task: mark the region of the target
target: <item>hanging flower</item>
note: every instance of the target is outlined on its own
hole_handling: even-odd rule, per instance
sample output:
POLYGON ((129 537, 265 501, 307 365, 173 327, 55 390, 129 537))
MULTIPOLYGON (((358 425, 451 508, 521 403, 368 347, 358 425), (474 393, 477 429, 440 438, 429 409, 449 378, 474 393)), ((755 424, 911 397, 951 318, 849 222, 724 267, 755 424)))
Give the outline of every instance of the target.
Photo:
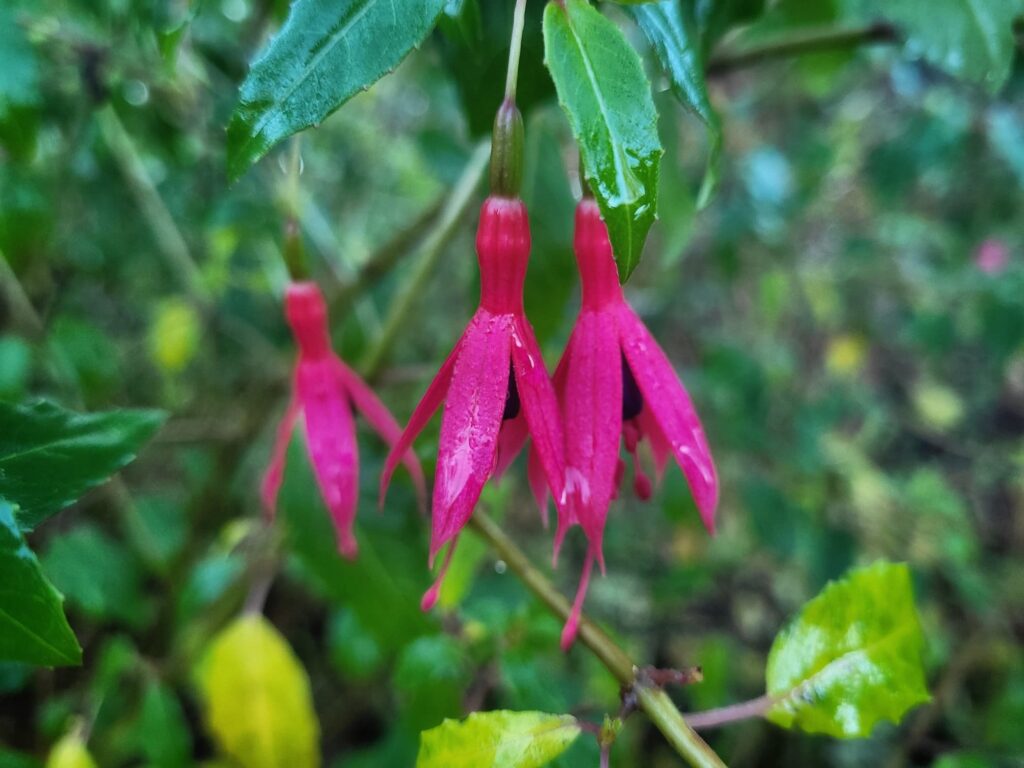
POLYGON ((539 492, 548 487, 561 491, 563 474, 562 435, 554 390, 523 306, 523 288, 530 248, 530 234, 526 207, 517 194, 519 180, 508 169, 517 167, 517 141, 521 143, 521 117, 508 101, 496 120, 495 145, 509 152, 492 152, 492 187, 497 192, 483 202, 476 242, 481 282, 479 308, 414 411, 402 435, 390 453, 381 480, 381 501, 398 461, 444 400, 433 496, 430 565, 444 545, 451 542, 440 574, 421 602, 426 611, 436 602, 458 535, 471 516, 487 479, 501 474, 531 436, 535 455, 530 471, 532 485, 539 492))
MULTIPOLYGON (((268 514, 273 516, 282 481, 287 449, 296 420, 304 415, 307 447, 321 494, 331 514, 337 535, 339 551, 346 557, 354 558, 358 552, 353 530, 358 497, 358 456, 352 407, 357 408, 377 433, 391 446, 397 442, 401 430, 390 413, 363 380, 336 356, 331 347, 325 302, 317 284, 302 280, 288 285, 285 298, 285 314, 299 348, 291 399, 278 429, 270 463, 261 482, 261 498, 268 514)), ((413 452, 406 450, 399 455, 411 474, 421 498, 425 493, 422 470, 413 452)))
POLYGON ((566 465, 563 512, 559 517, 555 541, 555 557, 569 525, 580 523, 588 540, 588 550, 572 612, 561 637, 564 650, 574 641, 594 559, 604 572, 602 540, 609 504, 616 496, 626 468, 619 455, 620 439, 633 460, 635 494, 645 501, 651 494, 651 483, 637 459, 638 445, 645 438, 651 444, 659 479, 670 456, 674 457, 687 479, 705 526, 713 533, 718 491, 716 472, 701 424, 687 393, 662 349, 624 298, 606 228, 594 199, 584 198, 577 207, 574 248, 582 282, 582 304, 577 323, 553 378, 564 420, 566 465))

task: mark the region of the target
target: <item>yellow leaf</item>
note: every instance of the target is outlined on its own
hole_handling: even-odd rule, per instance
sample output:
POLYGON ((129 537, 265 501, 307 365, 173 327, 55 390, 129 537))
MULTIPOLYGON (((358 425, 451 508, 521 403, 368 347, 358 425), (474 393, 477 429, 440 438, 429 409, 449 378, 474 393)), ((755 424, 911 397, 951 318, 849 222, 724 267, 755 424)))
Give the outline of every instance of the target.
POLYGON ((97 768, 96 764, 88 752, 79 730, 75 728, 54 745, 46 761, 45 768, 97 768))
POLYGON ((193 358, 197 349, 200 335, 200 324, 198 315, 195 309, 185 301, 178 299, 171 299, 162 303, 156 313, 149 332, 148 345, 151 356, 156 364, 169 373, 180 373, 193 358))
POLYGON ((233 622, 213 640, 198 671, 199 683, 204 700, 207 724, 224 753, 243 768, 318 768, 320 760, 318 744, 319 726, 313 707, 308 677, 285 640, 272 625, 259 615, 247 615, 233 622))
POLYGON ((829 343, 826 355, 826 368, 833 374, 839 376, 849 376, 856 373, 863 364, 867 348, 865 341, 861 337, 854 335, 841 335, 832 339, 829 343))

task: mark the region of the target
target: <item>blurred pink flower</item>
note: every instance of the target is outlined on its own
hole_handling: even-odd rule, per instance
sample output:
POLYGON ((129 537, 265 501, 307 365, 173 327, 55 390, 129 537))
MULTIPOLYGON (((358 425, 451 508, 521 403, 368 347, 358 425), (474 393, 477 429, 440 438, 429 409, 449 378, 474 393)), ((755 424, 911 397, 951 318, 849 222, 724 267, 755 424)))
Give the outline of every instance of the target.
POLYGON ((566 473, 563 503, 555 539, 555 557, 569 525, 580 523, 588 539, 588 550, 572 612, 561 637, 563 650, 573 643, 595 557, 604 571, 602 540, 609 504, 616 495, 626 467, 619 456, 619 437, 634 460, 634 491, 643 500, 651 495, 651 483, 637 460, 638 443, 645 438, 650 442, 659 478, 671 454, 687 479, 705 526, 713 533, 718 494, 717 475, 702 426, 686 391, 661 348, 624 298, 606 228, 595 202, 585 197, 577 207, 574 247, 582 284, 582 306, 571 337, 553 379, 563 415, 566 473))
POLYGON ((422 600, 424 611, 435 604, 460 531, 470 518, 488 478, 500 475, 531 436, 536 458, 530 470, 531 483, 538 491, 546 486, 561 490, 565 468, 562 455, 563 440, 556 398, 537 343, 523 309, 523 287, 530 249, 530 234, 526 207, 520 199, 491 196, 483 203, 476 242, 481 280, 479 308, 409 419, 409 423, 389 455, 381 480, 382 504, 394 467, 444 400, 432 505, 431 566, 442 546, 451 541, 439 576, 422 600))
POLYGON ((975 251, 974 262, 978 269, 989 275, 997 275, 1005 269, 1009 261, 1009 249, 1002 240, 995 238, 989 238, 982 242, 975 251))
MULTIPOLYGON (((331 514, 337 535, 339 551, 346 557, 354 558, 358 552, 353 530, 358 497, 358 456, 352 407, 357 408, 374 430, 391 446, 398 441, 401 429, 388 410, 359 376, 346 366, 332 351, 329 335, 326 304, 316 283, 303 281, 289 284, 285 298, 285 314, 299 348, 291 399, 278 429, 270 462, 261 483, 261 498, 268 514, 274 516, 292 430, 300 414, 304 416, 307 447, 321 494, 331 514)), ((419 495, 424 496, 424 479, 419 462, 412 451, 403 451, 402 461, 411 473, 419 495)))

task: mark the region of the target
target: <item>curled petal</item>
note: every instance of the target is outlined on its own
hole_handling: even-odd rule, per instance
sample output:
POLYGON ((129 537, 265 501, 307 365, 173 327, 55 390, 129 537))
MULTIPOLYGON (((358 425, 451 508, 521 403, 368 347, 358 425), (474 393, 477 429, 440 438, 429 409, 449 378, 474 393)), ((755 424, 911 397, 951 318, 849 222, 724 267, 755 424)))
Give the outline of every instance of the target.
POLYGON ((572 353, 569 359, 565 385, 564 420, 566 455, 566 476, 565 493, 574 518, 581 524, 598 559, 602 561, 601 544, 609 505, 613 495, 622 423, 623 380, 621 366, 614 363, 621 355, 614 314, 606 311, 585 311, 580 314, 574 331, 572 353))
POLYGON ((295 424, 301 410, 300 404, 293 390, 285 412, 277 428, 270 461, 261 480, 260 489, 261 500, 267 517, 271 519, 276 515, 276 507, 278 495, 283 481, 283 473, 286 459, 287 451, 295 424))
MULTIPOLYGON (((354 405, 372 427, 390 447, 394 447, 400 439, 402 431, 390 412, 374 393, 356 373, 339 361, 337 367, 337 373, 354 405)), ((411 474, 421 507, 425 505, 425 482, 421 466, 413 450, 410 448, 401 455, 401 460, 411 474)))
POLYGON ((457 357, 462 343, 460 339, 444 362, 413 412, 408 423, 397 440, 393 443, 381 475, 379 489, 380 505, 382 508, 392 475, 398 464, 410 450, 415 439, 429 421, 446 396, 451 380, 457 357))
POLYGON ((523 412, 527 422, 535 453, 558 509, 563 507, 563 491, 565 471, 564 446, 560 415, 554 387, 545 367, 542 355, 531 328, 524 318, 515 318, 512 333, 511 356, 523 412))
POLYGON ((641 321, 624 302, 619 305, 619 324, 623 352, 643 396, 645 410, 649 409, 652 418, 658 425, 687 480, 704 523, 709 532, 714 533, 714 516, 718 500, 718 485, 716 471, 703 429, 690 399, 667 357, 641 321))
POLYGON ((432 609, 439 598, 444 579, 450 566, 457 544, 458 538, 457 534, 450 542, 440 569, 436 578, 432 585, 422 597, 420 606, 422 611, 426 612, 432 609))
POLYGON ((339 551, 346 557, 353 558, 357 552, 353 529, 358 493, 358 460, 353 419, 343 385, 339 378, 333 360, 329 358, 316 361, 300 361, 297 374, 297 393, 304 412, 308 450, 321 493, 332 517, 338 538, 339 551))
POLYGON ((430 555, 432 561, 441 547, 461 530, 471 515, 484 485, 493 472, 497 456, 497 445, 508 388, 512 320, 510 315, 493 315, 485 310, 478 310, 463 336, 447 395, 441 429, 433 497, 433 522, 430 555))

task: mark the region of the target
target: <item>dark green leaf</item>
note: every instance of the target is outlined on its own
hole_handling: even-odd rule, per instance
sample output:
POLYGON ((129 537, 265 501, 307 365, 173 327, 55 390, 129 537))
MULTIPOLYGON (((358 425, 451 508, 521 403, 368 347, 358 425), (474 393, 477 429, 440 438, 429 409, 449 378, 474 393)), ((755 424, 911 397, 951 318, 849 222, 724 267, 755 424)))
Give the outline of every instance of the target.
POLYGON ((12 506, 0 499, 0 622, 0 659, 18 661, 47 666, 78 664, 81 660, 81 651, 63 613, 61 596, 43 575, 35 555, 28 547, 18 526, 12 506))
POLYGON ((646 236, 656 214, 658 169, 662 150, 657 131, 657 119, 649 84, 638 57, 618 27, 583 0, 567 0, 566 4, 548 3, 544 18, 545 59, 579 146, 585 174, 606 222, 622 281, 626 281, 639 261, 646 236))
POLYGON ((841 580, 830 584, 816 597, 805 605, 798 617, 778 635, 770 651, 766 673, 768 694, 778 699, 766 716, 773 722, 787 728, 796 727, 812 733, 825 733, 838 738, 866 737, 881 718, 898 722, 908 709, 929 699, 921 658, 923 636, 914 604, 909 570, 905 564, 878 563, 854 570, 841 580))
POLYGON ((500 710, 474 713, 462 721, 446 720, 440 725, 421 734, 421 744, 415 768, 478 768, 485 765, 494 768, 540 768, 567 750, 579 735, 580 729, 576 719, 569 715, 556 715, 539 712, 517 712, 500 710))
POLYGON ((720 119, 710 102, 705 79, 705 63, 702 57, 697 25, 692 3, 673 0, 660 0, 659 2, 640 5, 630 9, 632 14, 653 46, 662 65, 671 79, 674 91, 680 100, 702 120, 707 128, 709 139, 709 155, 704 180, 698 198, 698 207, 704 207, 718 182, 722 135, 720 119))
POLYGON ((925 3, 914 0, 867 0, 867 12, 889 20, 903 31, 906 37, 906 50, 910 55, 922 57, 930 63, 954 76, 982 84, 992 93, 997 92, 1008 79, 1015 50, 1013 21, 1022 11, 1020 0, 935 0, 925 3))
POLYGON ((234 180, 282 139, 321 122, 355 94, 367 88, 398 65, 406 55, 428 35, 444 6, 444 0, 297 0, 283 28, 254 63, 240 90, 240 99, 228 127, 228 174, 234 180))
POLYGON ((138 625, 145 618, 146 608, 142 593, 140 568, 136 560, 125 547, 92 525, 82 525, 69 532, 53 538, 42 558, 45 572, 73 604, 92 616, 102 619, 116 619, 130 625, 138 625))
POLYGON ((140 448, 153 435, 164 420, 164 414, 154 411, 118 411, 90 414, 75 414, 45 400, 24 405, 0 404, 0 496, 19 505, 19 524, 30 530, 51 515, 78 499, 84 492, 103 482, 111 475, 132 461, 140 448))
POLYGON ((709 60, 711 52, 720 39, 735 27, 754 21, 765 11, 766 0, 682 0, 686 2, 692 2, 705 61, 709 60))

